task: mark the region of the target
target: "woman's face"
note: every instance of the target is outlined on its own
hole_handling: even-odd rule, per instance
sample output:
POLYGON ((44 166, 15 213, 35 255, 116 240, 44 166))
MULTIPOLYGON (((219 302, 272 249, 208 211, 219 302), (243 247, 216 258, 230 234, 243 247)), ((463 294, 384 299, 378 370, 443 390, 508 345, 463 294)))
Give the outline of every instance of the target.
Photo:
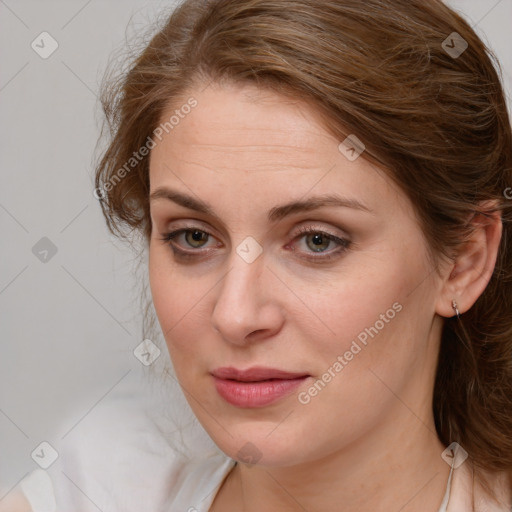
MULTIPOLYGON (((233 458, 271 466, 286 466, 318 459, 351 447, 390 445, 397 442, 407 445, 405 432, 433 431, 431 399, 442 322, 434 313, 442 285, 427 256, 426 244, 409 199, 378 169, 327 132, 310 106, 252 86, 213 86, 190 92, 197 103, 193 108, 177 108, 181 115, 152 150, 150 172, 152 233, 149 266, 153 300, 178 379, 196 416, 219 447, 233 458), (293 373, 296 377, 262 373, 245 375, 252 383, 217 378, 213 375, 223 366, 243 370, 259 367, 293 373), (271 383, 266 379, 273 375, 279 378, 271 383), (172 237, 167 234, 188 229, 172 237)), ((176 112, 173 105, 164 121, 176 112)))

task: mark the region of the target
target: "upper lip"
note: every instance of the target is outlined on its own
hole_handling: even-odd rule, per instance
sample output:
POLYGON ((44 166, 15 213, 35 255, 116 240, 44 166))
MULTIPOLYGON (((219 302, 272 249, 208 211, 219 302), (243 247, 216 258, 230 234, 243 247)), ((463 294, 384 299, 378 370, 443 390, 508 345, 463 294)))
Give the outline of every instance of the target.
POLYGON ((242 370, 232 367, 221 367, 212 371, 212 375, 218 378, 235 380, 243 382, 253 382, 274 379, 291 379, 308 376, 308 374, 303 372, 299 373, 283 371, 284 370, 262 367, 253 367, 248 369, 242 370))

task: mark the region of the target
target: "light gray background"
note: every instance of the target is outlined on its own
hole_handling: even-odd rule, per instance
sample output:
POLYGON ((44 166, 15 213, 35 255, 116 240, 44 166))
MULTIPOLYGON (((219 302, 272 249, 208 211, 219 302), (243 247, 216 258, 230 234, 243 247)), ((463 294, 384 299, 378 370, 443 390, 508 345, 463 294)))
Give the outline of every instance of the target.
MULTIPOLYGON (((96 95, 109 55, 128 38, 145 30, 163 8, 167 11, 174 2, 139 0, 0 0, 0 146, 1 187, 0 192, 1 264, 0 273, 0 496, 36 467, 29 454, 42 441, 48 441, 57 449, 67 433, 102 402, 118 394, 135 394, 149 372, 133 355, 133 350, 142 340, 141 321, 136 286, 140 279, 134 272, 136 255, 107 233, 97 200, 92 195, 92 167, 101 119, 96 95), (31 42, 43 31, 49 32, 60 47, 45 61, 31 47, 31 42), (57 248, 57 253, 45 264, 35 257, 31 248, 43 237, 48 237, 57 248)), ((510 99, 512 68, 512 39, 510 27, 512 0, 451 0, 450 4, 463 13, 498 56, 503 67, 505 85, 510 99)))

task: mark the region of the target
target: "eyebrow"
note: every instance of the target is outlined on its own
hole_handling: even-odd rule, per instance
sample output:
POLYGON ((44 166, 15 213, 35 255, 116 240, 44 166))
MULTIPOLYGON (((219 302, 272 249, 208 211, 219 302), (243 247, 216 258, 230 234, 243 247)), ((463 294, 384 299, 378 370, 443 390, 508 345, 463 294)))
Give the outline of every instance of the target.
MULTIPOLYGON (((325 195, 313 196, 303 200, 298 200, 279 206, 271 208, 268 213, 268 220, 271 222, 276 222, 283 219, 288 216, 306 211, 310 211, 325 207, 332 206, 350 208, 363 211, 374 214, 376 213, 365 205, 357 200, 342 197, 335 194, 329 194, 325 195)), ((150 200, 166 199, 184 207, 213 217, 218 219, 211 206, 207 203, 191 196, 165 187, 159 187, 150 196, 150 200)))

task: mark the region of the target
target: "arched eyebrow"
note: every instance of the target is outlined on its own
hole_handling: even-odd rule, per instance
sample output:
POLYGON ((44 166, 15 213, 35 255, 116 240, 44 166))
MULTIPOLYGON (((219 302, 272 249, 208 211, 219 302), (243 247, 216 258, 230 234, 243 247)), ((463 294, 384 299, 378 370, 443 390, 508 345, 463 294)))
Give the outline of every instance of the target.
MULTIPOLYGON (((314 196, 304 199, 296 200, 283 205, 273 207, 269 210, 267 215, 269 222, 275 223, 283 219, 288 216, 306 211, 312 211, 324 207, 341 207, 354 209, 366 212, 375 215, 375 212, 358 200, 346 198, 335 194, 314 196)), ((184 207, 212 217, 219 220, 212 207, 207 203, 197 198, 166 187, 160 187, 150 194, 150 201, 162 199, 168 200, 184 207)))

